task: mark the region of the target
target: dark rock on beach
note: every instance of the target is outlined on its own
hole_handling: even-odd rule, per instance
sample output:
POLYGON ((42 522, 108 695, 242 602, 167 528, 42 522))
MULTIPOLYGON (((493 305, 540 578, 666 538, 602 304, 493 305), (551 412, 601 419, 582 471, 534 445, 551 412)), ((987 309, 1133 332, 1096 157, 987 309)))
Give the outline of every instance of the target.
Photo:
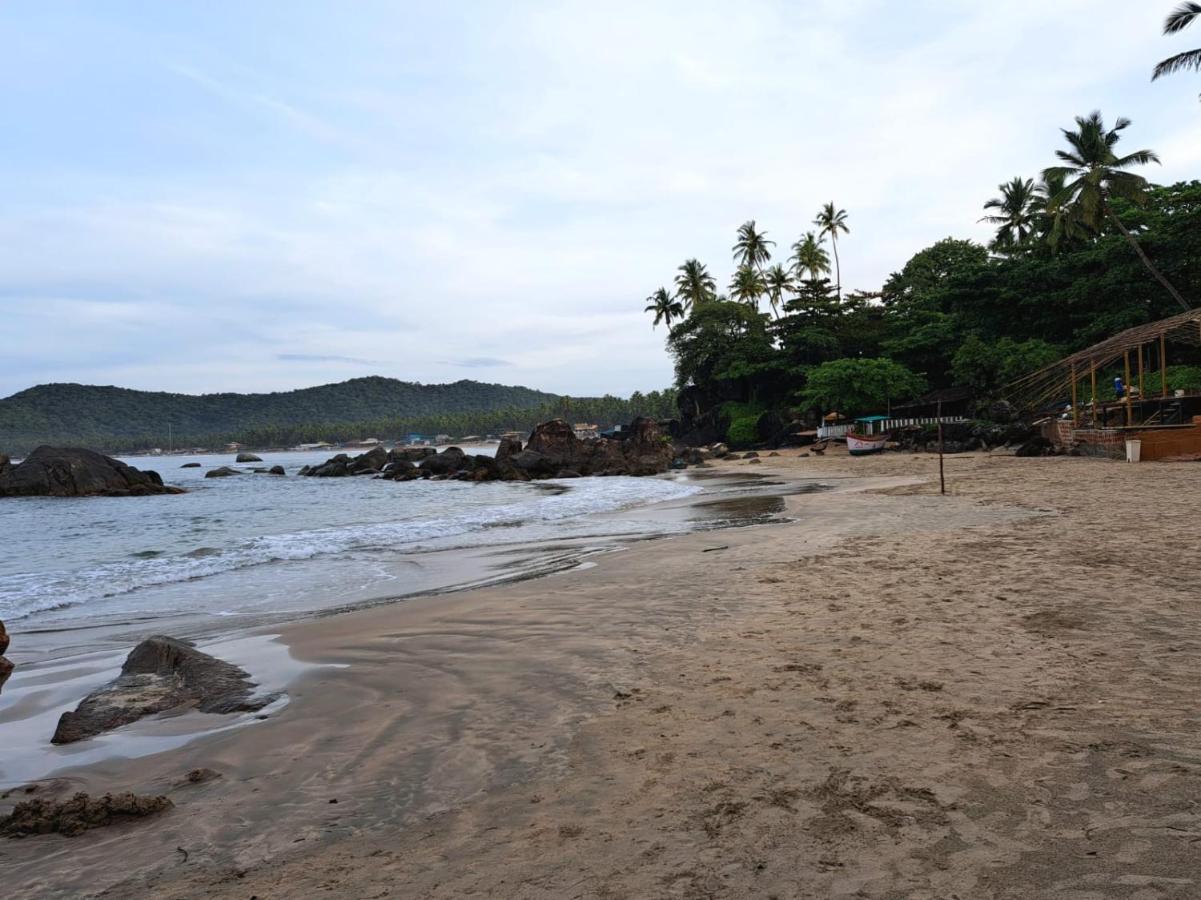
POLYGON ((475 481, 507 480, 522 481, 534 478, 576 477, 594 475, 649 475, 667 472, 676 456, 671 445, 654 420, 641 418, 634 421, 620 438, 580 439, 568 423, 558 419, 536 426, 524 448, 520 441, 510 438, 502 440, 494 456, 467 454, 459 447, 449 447, 438 453, 428 448, 411 448, 385 452, 380 447, 354 458, 341 453, 319 465, 300 469, 300 475, 326 477, 378 472, 382 478, 401 481, 423 478, 475 481))
POLYGON ((184 493, 183 489, 164 484, 157 472, 139 470, 120 461, 93 451, 80 448, 56 448, 42 445, 18 465, 12 465, 6 456, 0 459, 0 497, 37 496, 72 497, 95 496, 121 497, 184 493))
POLYGON ((10 641, 9 636, 2 621, 0 621, 0 688, 1 690, 14 669, 14 664, 2 655, 7 651, 10 641))
POLYGON ((8 837, 22 837, 34 835, 56 833, 66 836, 76 836, 90 829, 155 815, 171 808, 173 804, 164 796, 141 796, 130 793, 110 794, 94 799, 81 791, 65 802, 39 798, 18 803, 10 815, 0 820, 0 835, 8 837))
POLYGON ((244 452, 237 454, 235 462, 240 463, 245 463, 260 462, 263 460, 260 457, 252 453, 244 452))
POLYGON ((128 656, 117 679, 87 696, 74 711, 63 713, 51 741, 55 744, 72 743, 133 722, 145 716, 188 705, 206 713, 227 713, 258 710, 274 698, 252 696, 255 685, 245 671, 234 665, 199 651, 191 643, 164 636, 155 636, 142 641, 128 656))

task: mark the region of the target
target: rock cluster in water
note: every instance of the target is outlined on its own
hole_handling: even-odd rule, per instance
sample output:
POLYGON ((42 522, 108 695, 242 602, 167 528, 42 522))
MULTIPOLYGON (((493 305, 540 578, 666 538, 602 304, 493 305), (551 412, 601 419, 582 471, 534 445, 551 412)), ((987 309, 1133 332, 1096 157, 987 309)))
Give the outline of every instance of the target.
POLYGON ((139 470, 115 459, 87 449, 41 446, 19 464, 13 466, 7 456, 0 455, 0 497, 39 496, 69 497, 96 496, 118 497, 184 493, 183 489, 164 484, 157 472, 139 470))
POLYGON ((190 643, 164 636, 154 636, 143 641, 129 654, 117 679, 87 696, 75 710, 63 713, 51 741, 55 744, 72 743, 133 722, 145 716, 188 705, 206 713, 226 713, 258 710, 274 698, 253 696, 254 684, 241 668, 195 649, 190 643))
POLYGON ((476 481, 527 481, 532 479, 619 475, 651 475, 666 472, 676 458, 672 445, 654 420, 641 418, 634 421, 621 438, 579 439, 569 424, 558 419, 537 425, 525 446, 515 439, 503 439, 494 456, 468 454, 456 446, 437 452, 430 448, 399 448, 388 452, 379 446, 354 458, 340 453, 322 464, 301 469, 299 475, 322 477, 367 475, 400 481, 428 478, 476 481))

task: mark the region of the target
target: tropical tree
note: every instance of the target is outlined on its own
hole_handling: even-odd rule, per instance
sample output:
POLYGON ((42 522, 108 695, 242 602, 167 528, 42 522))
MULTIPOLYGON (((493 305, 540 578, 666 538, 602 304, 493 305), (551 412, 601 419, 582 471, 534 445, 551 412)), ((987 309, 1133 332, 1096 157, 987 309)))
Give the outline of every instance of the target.
POLYGON ((775 242, 767 240, 767 232, 757 230, 755 220, 750 220, 739 227, 737 234, 737 240, 733 248, 733 257, 739 266, 761 271, 763 266, 771 259, 771 253, 768 247, 775 246, 775 242))
MULTIPOLYGON (((1162 61, 1155 68, 1152 81, 1166 75, 1189 69, 1201 71, 1201 48, 1177 54, 1162 61)), ((1201 3, 1185 2, 1170 13, 1164 24, 1164 35, 1171 35, 1181 32, 1201 16, 1201 3)))
POLYGON ((662 321, 670 329, 673 320, 684 317, 684 304, 680 301, 664 287, 660 288, 647 298, 647 305, 643 311, 655 313, 653 327, 657 327, 662 321))
POLYGON ((772 310, 776 317, 779 318, 779 309, 786 293, 791 293, 794 289, 791 273, 781 265, 777 264, 767 269, 763 276, 764 287, 772 310))
POLYGON ((1033 180, 1017 177, 998 186, 1002 196, 987 201, 984 205, 985 210, 993 210, 978 221, 997 225, 998 229, 991 246, 999 252, 1010 252, 1024 245, 1035 231, 1038 221, 1040 202, 1040 195, 1033 180))
POLYGON ((741 302, 754 307, 758 306, 758 298, 767 291, 764 276, 750 266, 744 265, 737 269, 729 285, 730 296, 734 301, 741 302))
POLYGON ((824 249, 814 232, 807 232, 805 236, 792 245, 793 255, 791 259, 794 271, 798 279, 804 279, 807 273, 809 280, 818 280, 831 271, 829 255, 824 249))
POLYGON ((1065 186, 1049 200, 1049 208, 1052 213, 1064 209, 1069 220, 1099 233, 1107 220, 1116 226, 1150 272, 1185 310, 1191 309, 1190 305, 1151 261, 1137 240, 1114 211, 1111 200, 1117 197, 1137 207, 1143 207, 1147 201, 1148 182, 1141 176, 1126 170, 1133 166, 1160 162, 1158 157, 1152 150, 1141 150, 1119 157, 1113 150, 1131 121, 1120 117, 1111 129, 1107 129, 1099 110, 1086 117, 1076 117, 1076 130, 1061 129, 1071 149, 1057 151, 1057 156, 1066 165, 1047 168, 1043 178, 1049 182, 1062 176, 1065 186))
POLYGON ((835 262, 836 286, 838 298, 841 302, 841 286, 840 263, 837 247, 838 232, 845 234, 850 233, 847 224, 847 214, 845 210, 836 209, 835 204, 831 202, 823 206, 813 223, 819 228, 819 237, 823 238, 828 235, 831 239, 835 262))
POLYGON ((685 261, 679 268, 674 282, 677 289, 677 296, 687 309, 692 309, 714 298, 716 291, 716 282, 703 263, 694 258, 685 261))

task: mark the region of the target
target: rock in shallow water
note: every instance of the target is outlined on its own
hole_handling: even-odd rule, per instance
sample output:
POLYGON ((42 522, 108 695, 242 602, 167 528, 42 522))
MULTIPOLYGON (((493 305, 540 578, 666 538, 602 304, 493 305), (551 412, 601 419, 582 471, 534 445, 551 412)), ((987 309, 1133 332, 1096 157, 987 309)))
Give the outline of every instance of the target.
POLYGON ((273 697, 252 697, 254 684, 241 668, 195 649, 190 643, 164 636, 154 636, 143 641, 128 656, 117 679, 86 697, 75 710, 63 713, 51 741, 55 744, 72 743, 133 722, 145 716, 183 706, 191 706, 206 713, 228 713, 258 710, 272 701, 273 697))
POLYGON ((184 493, 183 489, 163 484, 161 477, 155 471, 142 471, 117 460, 87 449, 40 446, 17 466, 6 463, 0 467, 0 497, 35 496, 71 497, 92 496, 137 496, 184 493))
POLYGON ((9 837, 21 837, 40 834, 58 833, 67 836, 75 836, 90 829, 157 814, 171 808, 173 804, 165 796, 141 796, 130 793, 108 794, 93 800, 88 794, 80 792, 67 801, 36 799, 18 803, 9 816, 0 820, 0 834, 9 837))

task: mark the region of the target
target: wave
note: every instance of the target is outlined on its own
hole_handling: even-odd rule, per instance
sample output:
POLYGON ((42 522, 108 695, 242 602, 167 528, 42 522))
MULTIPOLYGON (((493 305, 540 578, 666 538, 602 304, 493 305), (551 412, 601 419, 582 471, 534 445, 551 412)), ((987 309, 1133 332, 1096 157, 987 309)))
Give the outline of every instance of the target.
MULTIPOLYGON (((699 488, 666 480, 618 478, 550 482, 562 489, 539 492, 518 502, 450 510, 436 517, 425 516, 405 520, 321 528, 261 536, 224 547, 207 546, 176 554, 145 553, 69 571, 21 573, 0 577, 0 618, 12 621, 42 613, 121 596, 142 589, 196 580, 272 563, 306 560, 333 554, 413 551, 432 548, 453 538, 456 546, 478 546, 492 542, 487 535, 492 530, 556 522, 684 497, 697 492, 699 488)), ((511 531, 503 536, 506 543, 515 539, 511 531)), ((446 505, 455 501, 448 493, 444 498, 446 505)))

